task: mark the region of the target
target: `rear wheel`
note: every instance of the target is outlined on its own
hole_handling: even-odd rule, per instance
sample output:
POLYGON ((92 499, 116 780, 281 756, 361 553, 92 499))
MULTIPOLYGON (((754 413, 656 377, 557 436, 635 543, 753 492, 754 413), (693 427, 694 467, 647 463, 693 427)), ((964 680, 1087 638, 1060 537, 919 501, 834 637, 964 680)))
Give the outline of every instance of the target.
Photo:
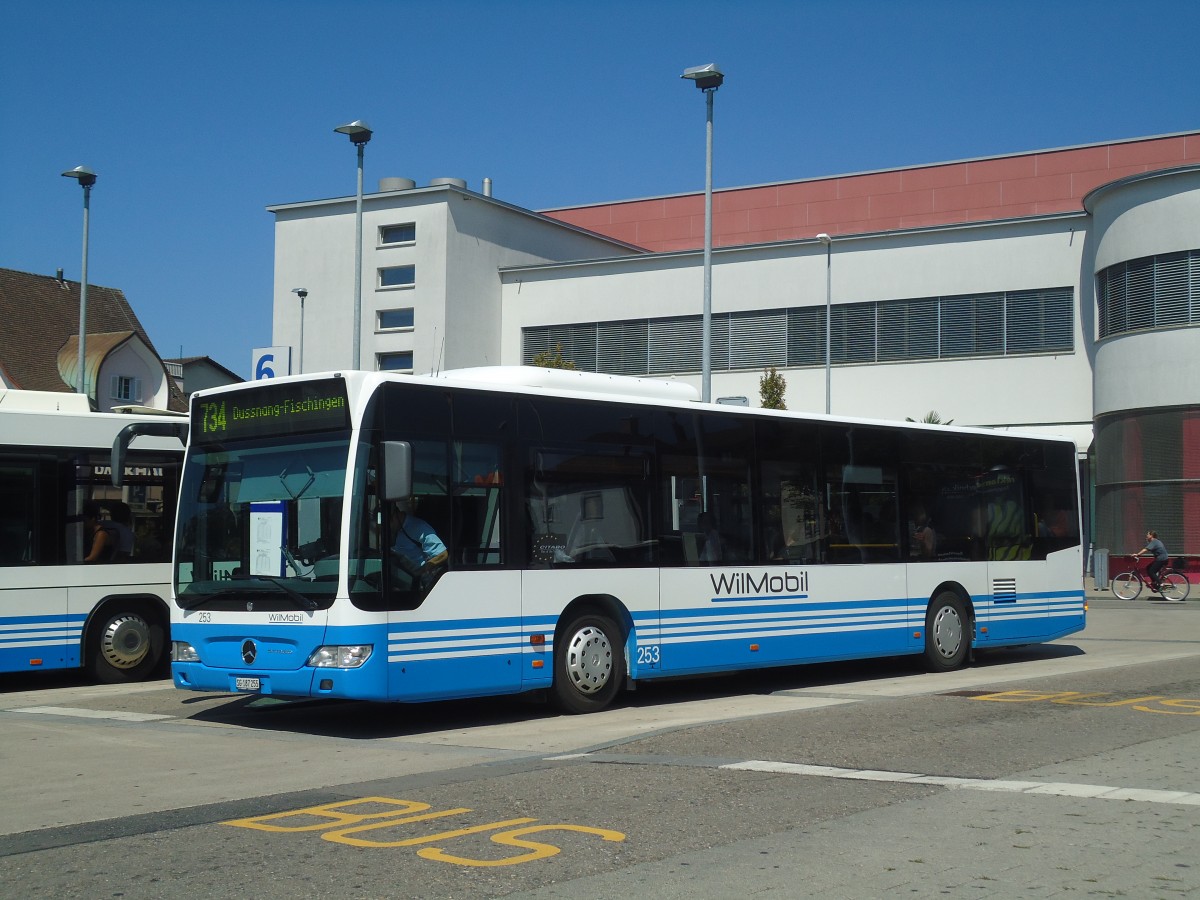
POLYGON ((142 606, 113 606, 99 612, 90 627, 86 644, 86 666, 96 680, 106 683, 118 683, 144 680, 156 674, 163 659, 166 629, 161 618, 149 612, 142 606))
POLYGON ((959 668, 965 661, 970 644, 970 621, 962 598, 954 591, 944 591, 935 596, 927 612, 925 635, 925 658, 927 666, 931 671, 949 671, 959 668))
POLYGON ((576 714, 598 711, 608 706, 619 692, 625 673, 623 637, 617 625, 606 616, 589 614, 573 619, 557 636, 554 651, 554 675, 552 692, 556 705, 565 712, 576 714))
POLYGON ((1112 591, 1120 600, 1135 600, 1142 590, 1142 581, 1133 572, 1125 572, 1116 576, 1112 582, 1112 591))
POLYGON ((1165 598, 1175 601, 1181 601, 1187 598, 1190 586, 1186 577, 1178 572, 1172 570, 1163 573, 1160 579, 1160 592, 1165 598))

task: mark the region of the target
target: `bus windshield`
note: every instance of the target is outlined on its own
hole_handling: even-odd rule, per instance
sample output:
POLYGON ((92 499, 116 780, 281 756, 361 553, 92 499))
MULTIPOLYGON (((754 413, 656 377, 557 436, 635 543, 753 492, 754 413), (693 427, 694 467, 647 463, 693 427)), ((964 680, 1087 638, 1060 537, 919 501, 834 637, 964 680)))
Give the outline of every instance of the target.
POLYGON ((185 466, 176 539, 175 576, 177 603, 183 608, 244 608, 313 610, 331 605, 341 578, 339 545, 349 446, 348 434, 335 432, 307 437, 288 437, 195 447, 185 466))

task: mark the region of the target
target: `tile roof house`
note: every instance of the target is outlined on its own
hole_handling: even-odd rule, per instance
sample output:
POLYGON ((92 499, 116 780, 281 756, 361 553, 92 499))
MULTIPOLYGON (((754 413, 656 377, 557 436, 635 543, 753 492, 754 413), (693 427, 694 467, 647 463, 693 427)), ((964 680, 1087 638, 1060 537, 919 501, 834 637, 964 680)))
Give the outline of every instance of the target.
MULTIPOLYGON (((0 387, 69 393, 74 392, 77 379, 80 282, 53 277, 0 268, 0 366, 0 387)), ((89 284, 88 293, 85 386, 92 407, 101 411, 132 405, 184 411, 188 405, 121 290, 89 284)))
POLYGON ((177 382, 186 397, 190 398, 193 393, 199 390, 239 383, 245 379, 208 356, 191 356, 187 357, 165 359, 168 369, 177 368, 179 372, 176 376, 177 382))

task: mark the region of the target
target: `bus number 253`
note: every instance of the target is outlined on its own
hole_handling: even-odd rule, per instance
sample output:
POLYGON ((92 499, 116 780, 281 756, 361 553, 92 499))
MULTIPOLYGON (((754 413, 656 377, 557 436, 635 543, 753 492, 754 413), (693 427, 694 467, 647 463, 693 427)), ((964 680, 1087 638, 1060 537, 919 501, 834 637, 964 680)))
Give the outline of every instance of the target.
POLYGON ((648 645, 637 647, 637 664, 643 666, 656 667, 660 662, 660 645, 648 645))

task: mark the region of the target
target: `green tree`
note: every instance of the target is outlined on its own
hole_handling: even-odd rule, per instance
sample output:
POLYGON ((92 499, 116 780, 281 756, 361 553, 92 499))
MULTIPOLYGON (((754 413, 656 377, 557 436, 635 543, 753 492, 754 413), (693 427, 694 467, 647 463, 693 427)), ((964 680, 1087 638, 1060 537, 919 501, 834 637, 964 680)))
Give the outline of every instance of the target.
POLYGON ((776 367, 772 366, 765 370, 763 375, 760 379, 760 395, 762 408, 780 410, 786 410, 786 404, 784 399, 786 388, 786 381, 778 372, 776 367))
POLYGON ((552 369, 556 369, 575 370, 577 367, 573 361, 567 360, 563 358, 561 342, 555 346, 554 352, 547 351, 543 351, 534 355, 532 362, 534 366, 552 369))
MULTIPOLYGON (((926 424, 934 424, 949 425, 953 423, 953 418, 944 422, 941 420, 940 416, 936 410, 931 410, 919 421, 926 424)), ((911 422, 918 421, 906 416, 906 421, 911 422)))

